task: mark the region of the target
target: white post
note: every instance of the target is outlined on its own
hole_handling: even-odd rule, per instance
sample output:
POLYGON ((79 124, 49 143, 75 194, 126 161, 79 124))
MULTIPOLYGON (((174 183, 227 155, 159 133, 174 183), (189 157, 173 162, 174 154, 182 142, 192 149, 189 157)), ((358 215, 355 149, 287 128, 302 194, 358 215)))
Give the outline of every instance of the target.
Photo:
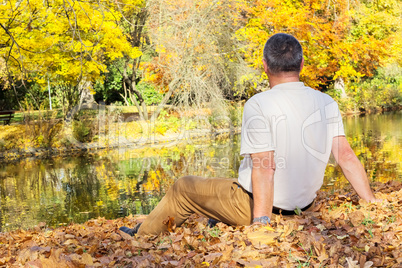
POLYGON ((48 86, 49 98, 50 110, 52 110, 51 93, 50 95, 50 86, 49 77, 48 80, 48 86))

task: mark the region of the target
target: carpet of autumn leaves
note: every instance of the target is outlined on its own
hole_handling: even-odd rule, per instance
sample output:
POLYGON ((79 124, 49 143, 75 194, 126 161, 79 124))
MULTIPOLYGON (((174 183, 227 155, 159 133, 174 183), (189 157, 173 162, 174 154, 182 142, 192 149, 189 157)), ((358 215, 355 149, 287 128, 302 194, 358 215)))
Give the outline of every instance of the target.
POLYGON ((196 215, 192 216, 183 226, 176 228, 167 220, 171 233, 159 236, 138 236, 132 237, 118 230, 123 225, 131 227, 145 217, 129 217, 113 220, 106 220, 102 218, 91 220, 83 224, 73 224, 55 229, 48 228, 44 223, 28 231, 20 230, 7 233, 0 233, 0 266, 11 267, 167 267, 354 267, 402 267, 402 182, 392 181, 384 184, 378 183, 373 186, 377 198, 383 199, 382 203, 370 204, 361 200, 349 189, 340 190, 334 193, 319 192, 314 210, 294 217, 275 217, 271 227, 258 225, 234 227, 219 223, 214 228, 206 227, 207 219, 196 215))

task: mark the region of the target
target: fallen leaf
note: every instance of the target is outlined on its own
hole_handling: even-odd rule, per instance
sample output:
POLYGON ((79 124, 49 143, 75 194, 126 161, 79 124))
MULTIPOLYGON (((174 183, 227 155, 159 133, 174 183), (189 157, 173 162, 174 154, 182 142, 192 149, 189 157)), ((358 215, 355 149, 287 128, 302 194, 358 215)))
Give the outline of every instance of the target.
POLYGON ((222 253, 211 253, 205 256, 204 257, 204 262, 212 263, 216 263, 223 255, 222 253))
POLYGON ((91 256, 92 255, 90 255, 87 253, 83 253, 82 256, 81 263, 86 264, 84 265, 89 265, 89 266, 93 265, 93 260, 91 256))
POLYGON ((172 217, 168 216, 163 222, 163 224, 167 226, 168 233, 169 232, 173 232, 175 230, 176 226, 174 221, 174 217, 172 217))
POLYGON ((130 216, 114 220, 94 219, 82 224, 72 224, 60 227, 53 230, 49 227, 0 233, 0 265, 11 267, 86 267, 150 267, 154 266, 179 267, 234 267, 238 266, 255 267, 294 267, 309 264, 310 267, 402 267, 402 253, 400 248, 402 238, 402 184, 389 183, 383 184, 375 183, 373 187, 376 195, 387 201, 386 205, 362 204, 365 206, 358 207, 359 196, 347 189, 336 190, 334 194, 321 192, 317 194, 317 201, 321 207, 319 212, 306 212, 299 216, 279 216, 274 218, 272 230, 270 226, 230 226, 218 222, 219 236, 212 235, 206 225, 208 219, 194 214, 180 227, 174 229, 174 220, 169 217, 166 222, 175 233, 145 236, 137 235, 132 237, 118 230, 118 226, 133 226, 138 223, 138 218, 130 216), (346 199, 337 195, 348 194, 346 199), (364 222, 364 214, 368 220, 364 222))
POLYGON ((118 241, 122 240, 122 236, 118 235, 120 234, 112 233, 110 236, 110 238, 114 240, 114 241, 118 241))
POLYGON ((355 227, 361 224, 365 217, 363 213, 362 212, 358 210, 353 212, 348 215, 351 222, 355 227))
POLYGON ((254 232, 251 232, 247 234, 247 237, 255 247, 259 247, 262 245, 269 245, 275 243, 275 238, 276 238, 281 234, 274 232, 269 232, 264 229, 260 229, 254 232))

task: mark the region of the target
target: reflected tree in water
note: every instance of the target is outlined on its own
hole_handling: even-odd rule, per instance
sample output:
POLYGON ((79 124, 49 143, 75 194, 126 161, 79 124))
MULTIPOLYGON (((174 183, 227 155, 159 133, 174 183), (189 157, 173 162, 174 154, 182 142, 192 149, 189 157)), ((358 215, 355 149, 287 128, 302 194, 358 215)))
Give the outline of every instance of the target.
MULTIPOLYGON (((193 175, 208 177, 236 177, 240 160, 239 153, 240 140, 238 135, 227 139, 212 139, 208 142, 200 141, 169 148, 154 147, 132 150, 118 150, 102 151, 94 155, 90 155, 40 160, 29 159, 0 166, 0 230, 5 231, 18 228, 29 228, 43 221, 52 226, 72 222, 81 222, 98 217, 115 218, 133 214, 147 214, 152 210, 175 180, 182 176, 193 175)), ((401 113, 394 115, 375 115, 362 118, 356 117, 349 117, 345 119, 346 134, 353 148, 367 170, 370 179, 384 182, 388 180, 402 180, 402 145, 400 125, 402 117, 401 113)), ((332 190, 345 186, 347 182, 334 161, 327 166, 323 189, 332 190)))

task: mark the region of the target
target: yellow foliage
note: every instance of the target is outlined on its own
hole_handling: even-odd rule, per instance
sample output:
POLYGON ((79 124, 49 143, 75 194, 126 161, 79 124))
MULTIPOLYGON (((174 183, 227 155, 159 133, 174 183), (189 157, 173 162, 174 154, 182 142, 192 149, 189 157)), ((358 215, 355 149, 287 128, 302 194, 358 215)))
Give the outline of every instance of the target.
MULTIPOLYGON (((132 47, 125 36, 122 28, 118 23, 122 16, 118 6, 102 2, 84 2, 55 0, 51 1, 33 0, 27 1, 9 0, 0 5, 0 22, 3 28, 0 32, 0 40, 4 41, 0 49, 0 57, 5 60, 12 75, 16 78, 27 78, 31 73, 30 79, 43 86, 47 84, 45 77, 49 77, 51 82, 57 83, 61 80, 67 82, 74 82, 80 77, 90 80, 95 80, 106 68, 105 59, 113 60, 127 55, 132 58, 141 57, 141 51, 136 47, 132 47)), ((144 6, 144 0, 128 1, 124 6, 124 10, 138 6, 144 6)), ((0 77, 5 75, 0 72, 0 77)))
POLYGON ((328 79, 332 80, 341 77, 345 80, 355 77, 370 76, 377 67, 391 57, 400 57, 402 49, 401 29, 401 5, 398 1, 385 0, 386 4, 381 7, 357 1, 353 2, 342 0, 334 2, 319 0, 298 1, 282 0, 263 1, 259 0, 249 1, 243 0, 238 3, 241 15, 238 20, 246 25, 236 32, 237 38, 246 43, 245 53, 246 59, 254 68, 262 70, 262 49, 267 39, 274 34, 281 32, 292 34, 300 41, 304 52, 305 66, 301 74, 303 79, 311 86, 317 86, 328 79))
POLYGON ((148 175, 148 178, 146 183, 144 184, 143 185, 145 191, 159 191, 160 189, 160 172, 158 171, 150 171, 148 175))

